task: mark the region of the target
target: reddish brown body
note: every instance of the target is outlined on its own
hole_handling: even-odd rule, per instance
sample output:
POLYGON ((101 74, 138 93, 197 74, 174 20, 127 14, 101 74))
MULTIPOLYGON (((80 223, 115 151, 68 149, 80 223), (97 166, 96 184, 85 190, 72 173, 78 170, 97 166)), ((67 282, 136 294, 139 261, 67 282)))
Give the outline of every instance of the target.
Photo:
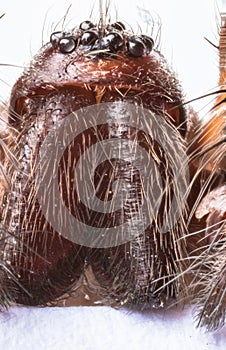
MULTIPOLYGON (((11 97, 9 123, 18 133, 17 140, 14 151, 22 166, 19 172, 14 166, 8 171, 14 179, 11 190, 14 195, 12 199, 10 193, 2 199, 6 208, 3 212, 3 224, 8 226, 16 225, 15 237, 18 241, 12 249, 12 270, 27 293, 20 289, 14 299, 18 302, 36 304, 51 301, 68 291, 84 271, 86 265, 91 265, 94 274, 101 286, 108 289, 108 295, 121 302, 129 302, 145 307, 152 303, 155 307, 179 293, 177 283, 162 293, 163 297, 155 294, 155 289, 162 286, 162 282, 156 282, 154 287, 145 285, 159 276, 159 263, 162 270, 161 275, 166 279, 167 269, 174 273, 181 268, 175 262, 182 243, 177 246, 173 234, 162 238, 156 227, 147 229, 144 242, 137 240, 115 248, 103 249, 91 249, 74 244, 66 240, 48 224, 39 206, 34 189, 34 180, 31 175, 34 171, 42 142, 55 123, 80 108, 105 102, 127 101, 152 110, 161 118, 163 117, 184 136, 186 132, 186 122, 185 109, 181 107, 182 97, 178 83, 159 52, 149 50, 145 43, 141 46, 141 38, 135 38, 142 48, 141 52, 135 53, 138 57, 128 51, 128 43, 131 38, 124 30, 117 30, 113 32, 122 37, 122 43, 118 51, 109 48, 105 51, 98 48, 100 52, 91 45, 82 45, 83 29, 76 33, 77 47, 69 54, 60 51, 54 40, 43 48, 29 68, 14 86, 11 97), (157 267, 150 268, 150 255, 156 256, 151 264, 157 267), (137 291, 131 298, 127 297, 135 287, 137 291), (127 274, 131 275, 129 284, 126 280, 127 274), (119 280, 114 287, 116 275, 119 280), (144 262, 139 260, 144 255, 144 262), (38 128, 39 123, 43 128, 38 128), (139 244, 143 244, 139 250, 139 244)), ((69 163, 68 157, 78 157, 84 152, 76 146, 88 148, 97 141, 87 130, 86 139, 77 140, 69 147, 64 164, 69 163)), ((112 169, 101 169, 98 180, 105 189, 102 196, 109 196, 109 184, 112 180, 112 169), (101 175, 105 170, 109 175, 103 183, 101 175)), ((72 183, 62 180, 62 195, 68 206, 75 200, 72 183), (67 197, 68 187, 73 196, 67 197)), ((134 141, 143 144, 148 152, 153 142, 140 132, 135 136, 134 141)), ((135 186, 129 170, 120 169, 120 163, 116 177, 126 177, 128 182, 135 186)), ((106 126, 99 131, 102 138, 108 138, 111 126, 106 118, 106 126)), ((93 220, 82 206, 79 215, 86 221, 93 220)), ((157 221, 162 222, 165 203, 163 202, 157 221)), ((120 219, 120 213, 109 220, 118 226, 120 219)), ((164 164, 165 160, 156 146, 156 154, 159 158, 159 162, 164 164)), ((125 126, 125 136, 132 132, 131 126, 125 126)), ((73 210, 75 216, 79 204, 78 202, 73 210)), ((117 129, 117 116, 112 119, 117 129)), ((124 212, 124 216, 129 215, 130 208, 124 212)), ((178 132, 178 142, 183 142, 178 132)), ((134 189, 135 200, 138 192, 134 189)), ((113 31, 113 26, 105 32, 113 31)), ((102 225, 107 226, 106 218, 102 225)), ((162 174, 166 171, 162 165, 162 174)), ((149 38, 149 44, 153 42, 149 38)))
MULTIPOLYGON (((205 231, 206 219, 201 213, 196 219, 195 212, 201 200, 208 191, 224 180, 221 174, 217 169, 210 180, 210 165, 201 163, 199 152, 209 145, 212 130, 218 130, 216 123, 208 129, 210 124, 200 133, 195 114, 183 108, 183 97, 180 85, 161 54, 153 48, 153 40, 145 35, 136 36, 128 32, 120 22, 105 26, 86 21, 70 33, 53 33, 48 44, 43 47, 29 67, 14 85, 10 101, 8 123, 2 138, 4 144, 10 151, 10 157, 1 144, 1 156, 4 172, 1 181, 1 261, 0 277, 3 281, 2 296, 3 303, 10 302, 32 305, 38 305, 57 301, 62 295, 69 294, 79 286, 79 280, 89 271, 98 286, 97 291, 102 302, 115 303, 141 309, 163 307, 183 298, 188 299, 200 290, 198 283, 194 283, 199 272, 192 260, 205 254, 208 238, 205 231), (88 149, 100 142, 119 139, 123 142, 132 142, 147 152, 158 170, 160 178, 153 171, 149 174, 156 188, 161 181, 160 203, 152 224, 147 226, 143 232, 137 227, 136 237, 132 240, 106 247, 85 246, 69 239, 48 221, 39 200, 35 177, 43 144, 47 137, 72 114, 77 115, 77 111, 93 105, 101 105, 109 102, 105 121, 80 133, 66 147, 59 163, 55 161, 53 168, 57 167, 58 187, 63 203, 72 215, 89 226, 107 228, 116 227, 136 216, 140 212, 145 196, 142 177, 129 156, 123 161, 119 155, 100 163, 95 169, 92 179, 96 197, 106 205, 113 199, 115 189, 114 182, 121 178, 128 188, 125 206, 117 210, 113 207, 112 213, 103 213, 89 209, 82 201, 76 188, 73 169, 88 149), (175 181, 172 163, 181 157, 179 150, 190 158, 187 164, 190 177, 187 192, 183 199, 185 205, 181 207, 180 184, 175 181), (150 120, 146 120, 151 134, 122 121, 126 113, 125 102, 150 112, 150 120), (175 197, 179 214, 177 220, 166 232, 161 230, 175 197), (153 137, 158 130, 151 130, 156 120, 161 130, 162 140, 153 137), (167 130, 172 130, 173 139, 167 140, 167 130)), ((42 195, 47 205, 47 211, 54 209, 50 192, 51 183, 46 182, 42 195)), ((41 170, 48 173, 48 159, 41 170)), ((55 215, 64 218, 64 212, 56 210, 55 215)), ((56 160, 59 146, 57 142, 51 146, 56 150, 56 160)), ((81 170, 81 178, 86 178, 87 174, 81 170)), ((76 125, 72 132, 77 132, 76 125)), ((209 271, 205 265, 204 272, 209 271)))

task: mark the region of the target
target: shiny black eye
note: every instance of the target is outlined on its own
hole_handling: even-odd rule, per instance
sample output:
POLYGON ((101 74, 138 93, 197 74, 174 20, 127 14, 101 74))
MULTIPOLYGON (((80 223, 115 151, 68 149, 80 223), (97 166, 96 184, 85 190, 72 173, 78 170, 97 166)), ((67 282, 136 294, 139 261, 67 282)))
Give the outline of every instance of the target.
POLYGON ((72 37, 63 37, 63 38, 59 40, 59 45, 58 43, 59 50, 63 53, 70 53, 76 49, 77 45, 77 44, 76 40, 72 37))
POLYGON ((154 44, 154 40, 152 38, 145 35, 142 35, 141 38, 143 42, 145 45, 147 51, 150 52, 152 51, 154 44))
POLYGON ((90 21, 87 20, 87 21, 82 22, 79 27, 81 30, 85 31, 90 29, 94 27, 94 24, 90 21))
POLYGON ((141 38, 136 36, 132 36, 134 37, 129 38, 127 42, 127 49, 129 54, 135 57, 140 57, 144 55, 146 50, 145 49, 145 45, 141 38))
POLYGON ((60 40, 61 39, 63 38, 65 34, 62 32, 59 31, 57 32, 52 33, 50 37, 50 41, 52 45, 54 48, 58 48, 58 44, 60 40))
POLYGON ((118 21, 118 22, 111 24, 111 28, 113 28, 119 31, 121 31, 125 30, 125 25, 121 22, 118 21))
POLYGON ((94 44, 99 37, 98 32, 93 30, 89 30, 85 32, 84 32, 81 39, 81 44, 85 46, 87 45, 91 45, 94 44))
POLYGON ((115 32, 111 32, 102 39, 101 46, 103 48, 108 48, 112 51, 116 51, 118 50, 122 47, 123 43, 123 36, 119 33, 115 32))

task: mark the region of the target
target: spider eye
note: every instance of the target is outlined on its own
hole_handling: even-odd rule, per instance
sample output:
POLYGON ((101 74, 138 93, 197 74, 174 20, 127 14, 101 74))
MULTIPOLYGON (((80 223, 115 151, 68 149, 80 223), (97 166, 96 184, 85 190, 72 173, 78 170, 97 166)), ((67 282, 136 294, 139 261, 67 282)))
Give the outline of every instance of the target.
POLYGON ((111 24, 111 28, 115 29, 119 31, 121 31, 125 30, 125 25, 121 22, 117 21, 119 22, 114 22, 116 23, 111 24))
POLYGON ((63 53, 70 53, 75 50, 76 46, 77 48, 77 43, 73 37, 64 37, 60 39, 59 42, 58 46, 60 51, 63 53))
POLYGON ((111 32, 105 36, 102 40, 101 46, 103 47, 101 48, 108 48, 112 51, 116 51, 120 49, 121 46, 122 48, 123 42, 123 36, 119 33, 115 32, 111 32))
POLYGON ((91 21, 85 20, 87 21, 82 22, 79 27, 81 30, 85 31, 90 29, 94 27, 94 25, 91 21))
POLYGON ((136 57, 140 57, 144 55, 146 52, 146 54, 151 52, 153 48, 154 44, 154 43, 153 39, 145 35, 141 35, 143 36, 134 36, 129 38, 127 42, 127 47, 128 53, 132 56, 136 57))
POLYGON ((52 45, 54 48, 58 48, 58 44, 61 38, 62 39, 64 37, 64 33, 60 31, 52 33, 50 37, 50 41, 52 45))
POLYGON ((94 44, 98 38, 99 36, 97 31, 91 30, 87 30, 89 31, 85 31, 82 36, 81 40, 81 44, 85 46, 94 44))
POLYGON ((151 37, 144 35, 142 35, 141 38, 146 47, 147 51, 150 52, 152 51, 154 45, 154 41, 151 37))
POLYGON ((127 43, 127 47, 129 54, 135 57, 141 57, 145 52, 145 45, 141 38, 139 37, 132 37, 130 38, 129 38, 127 43))

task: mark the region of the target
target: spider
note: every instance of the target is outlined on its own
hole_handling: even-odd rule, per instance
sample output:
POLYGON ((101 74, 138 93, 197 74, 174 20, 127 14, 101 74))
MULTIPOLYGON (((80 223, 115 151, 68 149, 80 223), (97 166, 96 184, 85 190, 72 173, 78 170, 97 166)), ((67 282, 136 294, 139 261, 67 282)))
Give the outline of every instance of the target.
POLYGON ((106 9, 100 0, 100 21, 84 20, 72 29, 52 32, 48 43, 44 45, 12 88, 9 104, 1 108, 0 169, 0 248, 0 303, 3 308, 14 303, 29 305, 50 305, 77 296, 78 290, 84 288, 101 303, 141 310, 169 307, 178 303, 195 303, 200 324, 211 330, 224 325, 226 297, 225 214, 224 205, 226 200, 224 152, 225 146, 224 106, 225 102, 224 44, 226 27, 223 14, 219 42, 220 74, 219 89, 215 93, 217 97, 208 122, 202 122, 185 101, 180 83, 162 55, 152 36, 135 32, 123 22, 110 20, 107 3, 106 9))

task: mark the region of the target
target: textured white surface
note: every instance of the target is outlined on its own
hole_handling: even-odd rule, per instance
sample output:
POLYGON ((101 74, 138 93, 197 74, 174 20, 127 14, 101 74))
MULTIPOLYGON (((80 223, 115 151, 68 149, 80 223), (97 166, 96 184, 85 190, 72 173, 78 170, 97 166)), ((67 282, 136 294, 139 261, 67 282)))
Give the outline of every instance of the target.
POLYGON ((18 350, 76 350, 119 350, 123 349, 127 350, 178 350, 203 350, 226 349, 226 328, 214 333, 204 333, 204 331, 196 328, 192 319, 192 314, 191 310, 183 311, 163 311, 152 313, 133 313, 123 310, 116 310, 109 307, 81 307, 59 308, 25 308, 13 307, 6 313, 0 314, 0 349, 9 350, 15 349, 18 350))

